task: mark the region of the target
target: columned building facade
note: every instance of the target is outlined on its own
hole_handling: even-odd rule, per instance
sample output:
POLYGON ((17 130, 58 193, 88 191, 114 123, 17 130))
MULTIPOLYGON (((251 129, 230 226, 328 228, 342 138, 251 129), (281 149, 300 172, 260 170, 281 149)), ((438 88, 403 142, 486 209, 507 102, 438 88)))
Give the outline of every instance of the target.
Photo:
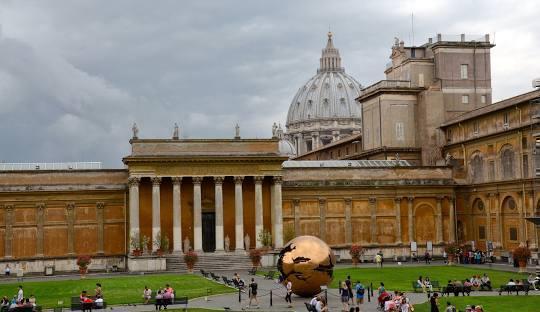
POLYGON ((272 234, 274 247, 279 248, 283 245, 281 214, 282 183, 281 164, 288 157, 280 155, 278 140, 273 139, 263 140, 144 140, 132 139, 132 154, 124 158, 129 174, 129 229, 130 237, 145 236, 153 240, 160 235, 169 237, 173 252, 186 252, 186 247, 198 252, 222 252, 261 247, 261 242, 256 238, 264 229, 272 234))

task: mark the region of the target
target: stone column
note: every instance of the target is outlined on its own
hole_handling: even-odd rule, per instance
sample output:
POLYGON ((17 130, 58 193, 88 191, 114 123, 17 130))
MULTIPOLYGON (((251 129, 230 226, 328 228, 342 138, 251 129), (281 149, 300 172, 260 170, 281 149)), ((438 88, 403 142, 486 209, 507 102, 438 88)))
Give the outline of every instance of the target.
POLYGON ((202 213, 201 200, 202 202, 201 195, 201 184, 204 177, 193 177, 193 184, 194 188, 193 195, 194 197, 193 202, 194 234, 193 238, 194 242, 194 251, 198 252, 202 252, 202 213))
POLYGON ((73 255, 75 254, 74 243, 74 223, 75 219, 74 217, 75 203, 69 203, 66 205, 66 209, 67 231, 68 253, 68 255, 73 255))
POLYGON ((352 211, 352 198, 348 197, 344 199, 345 203, 345 238, 346 244, 352 244, 352 223, 351 219, 352 211))
POLYGON ((219 176, 214 177, 215 187, 215 224, 216 230, 215 228, 216 252, 224 252, 224 226, 223 203, 223 198, 222 185, 225 177, 219 176))
MULTIPOLYGON (((486 208, 485 206, 486 222, 486 241, 493 241, 491 216, 491 212, 493 208, 493 202, 490 197, 489 199, 488 197, 488 204, 486 208)), ((487 242, 486 244, 486 249, 487 247, 487 242)))
POLYGON ((497 242, 498 242, 497 246, 501 248, 503 241, 502 243, 503 238, 502 233, 502 226, 500 212, 498 193, 490 193, 489 195, 493 200, 495 204, 495 209, 496 227, 497 227, 495 231, 493 232, 497 233, 496 238, 497 242))
POLYGON ((263 209, 262 188, 262 184, 264 177, 262 176, 254 176, 255 186, 255 234, 256 248, 261 248, 262 246, 261 242, 257 238, 260 232, 262 232, 264 228, 263 219, 263 209))
POLYGON ((283 240, 283 224, 282 201, 282 176, 275 176, 274 179, 274 222, 274 247, 277 249, 282 248, 284 243, 283 240))
POLYGON ((152 251, 155 252, 157 251, 157 247, 153 243, 154 240, 159 233, 161 233, 160 218, 160 189, 161 177, 151 177, 152 185, 152 235, 151 239, 152 251))
POLYGON ((318 199, 319 205, 320 217, 319 228, 319 236, 321 240, 326 241, 326 206, 327 202, 325 198, 320 198, 318 199))
POLYGON ((131 177, 128 179, 129 189, 129 205, 130 225, 129 223, 130 229, 130 238, 136 236, 140 236, 139 221, 139 186, 140 178, 136 177, 131 177))
POLYGON ((239 251, 244 249, 244 233, 243 212, 243 201, 242 184, 244 177, 240 176, 234 176, 235 186, 235 250, 239 251))
POLYGON ((12 249, 13 231, 12 226, 14 222, 13 218, 13 214, 14 206, 10 204, 9 205, 5 205, 5 215, 4 219, 5 223, 5 233, 4 231, 5 239, 4 256, 7 260, 12 258, 12 249))
POLYGON ((445 197, 438 196, 436 200, 437 205, 436 208, 436 238, 437 244, 439 244, 443 243, 443 228, 442 207, 442 201, 445 197))
POLYGON ((524 222, 525 222, 523 213, 525 204, 524 199, 523 201, 524 192, 520 191, 519 190, 517 200, 518 198, 517 204, 519 220, 518 235, 518 239, 520 243, 524 243, 526 239, 525 238, 525 234, 524 230, 525 226, 524 222))
POLYGON ((173 244, 173 252, 178 254, 182 252, 182 242, 181 213, 181 185, 182 177, 172 177, 173 191, 172 197, 173 205, 173 236, 172 240, 173 244))
POLYGON ((370 243, 375 244, 378 242, 377 239, 377 218, 376 213, 377 215, 376 208, 376 201, 377 201, 376 197, 370 197, 369 199, 369 203, 371 218, 371 225, 370 229, 371 237, 370 243))
POLYGON ((394 200, 395 205, 396 221, 396 243, 401 245, 402 241, 402 237, 401 218, 401 206, 400 208, 402 198, 397 196, 394 200))
POLYGON ((319 132, 313 132, 311 133, 312 141, 312 145, 313 149, 317 149, 319 146, 319 132))
POLYGON ((411 242, 415 241, 414 232, 414 228, 413 211, 413 207, 414 197, 410 196, 407 198, 408 202, 408 231, 409 241, 411 242))
POLYGON ((301 235, 300 228, 300 199, 293 199, 294 220, 294 226, 295 236, 299 236, 301 235))
POLYGON ((450 197, 448 198, 449 202, 449 241, 452 242, 456 242, 456 235, 455 230, 456 232, 455 219, 455 212, 454 197, 450 197))
POLYGON ((44 211, 46 206, 45 203, 37 203, 36 206, 37 218, 36 216, 37 224, 36 249, 36 256, 39 257, 43 257, 44 255, 44 211))
POLYGON ((105 203, 103 202, 97 202, 96 205, 97 228, 97 254, 99 255, 103 255, 104 253, 104 211, 105 203))

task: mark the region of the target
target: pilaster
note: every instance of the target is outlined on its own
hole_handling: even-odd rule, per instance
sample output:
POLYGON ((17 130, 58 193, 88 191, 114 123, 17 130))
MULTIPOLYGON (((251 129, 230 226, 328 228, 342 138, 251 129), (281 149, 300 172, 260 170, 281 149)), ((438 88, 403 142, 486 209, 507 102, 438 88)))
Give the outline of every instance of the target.
POLYGON ((44 253, 44 217, 45 207, 46 207, 45 203, 37 203, 36 206, 37 233, 36 240, 36 256, 39 257, 43 257, 44 253))
POLYGON ((346 197, 345 199, 344 197, 345 207, 345 236, 346 244, 352 244, 352 224, 351 220, 352 210, 352 198, 348 197, 346 197))
POLYGON ((66 204, 66 208, 65 212, 66 212, 67 227, 68 233, 67 232, 68 251, 68 255, 72 256, 75 255, 74 242, 74 232, 75 210, 75 203, 71 202, 71 203, 66 204))
POLYGON ((370 229, 371 237, 370 243, 375 244, 378 242, 377 237, 377 208, 376 210, 377 201, 376 197, 369 197, 369 203, 371 219, 371 225, 370 229))
POLYGON ((326 208, 327 202, 325 198, 319 198, 318 201, 319 205, 320 217, 319 229, 319 233, 321 240, 326 241, 326 208))
POLYGON ((99 255, 103 255, 104 253, 104 211, 105 203, 103 202, 97 202, 96 205, 97 228, 97 254, 99 255))

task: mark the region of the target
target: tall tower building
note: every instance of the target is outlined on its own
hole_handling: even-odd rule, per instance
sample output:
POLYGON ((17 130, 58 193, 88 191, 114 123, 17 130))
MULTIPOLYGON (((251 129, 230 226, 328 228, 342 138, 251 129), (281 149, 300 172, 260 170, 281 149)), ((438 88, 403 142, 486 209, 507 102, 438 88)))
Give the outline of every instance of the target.
POLYGON ((320 66, 315 75, 299 88, 291 103, 286 121, 287 137, 294 145, 299 155, 305 153, 352 134, 360 133, 362 119, 361 110, 355 100, 360 95, 361 85, 351 76, 345 73, 345 69, 341 65, 341 58, 338 49, 334 47, 332 33, 328 32, 327 46, 322 50, 322 55, 320 59, 320 66))

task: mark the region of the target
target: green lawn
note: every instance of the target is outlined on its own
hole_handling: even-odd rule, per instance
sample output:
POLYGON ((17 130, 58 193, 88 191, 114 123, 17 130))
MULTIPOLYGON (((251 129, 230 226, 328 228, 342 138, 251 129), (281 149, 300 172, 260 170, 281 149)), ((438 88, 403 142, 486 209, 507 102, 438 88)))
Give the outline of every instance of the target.
MULTIPOLYGON (((153 291, 160 287, 164 287, 165 284, 170 284, 176 291, 177 296, 187 296, 190 298, 205 296, 209 290, 211 294, 218 294, 222 293, 233 292, 231 288, 222 285, 208 280, 197 275, 164 274, 153 275, 125 276, 99 279, 91 278, 80 280, 45 281, 33 282, 27 282, 21 283, 25 292, 25 296, 32 294, 36 296, 38 304, 46 307, 56 307, 58 300, 63 300, 66 307, 70 304, 70 298, 73 296, 78 296, 82 290, 88 290, 90 295, 93 295, 96 282, 101 283, 105 299, 108 305, 135 303, 140 303, 142 299, 142 292, 146 284, 153 291)), ((0 296, 8 295, 10 298, 17 293, 17 284, 0 284, 0 296)))
POLYGON ((380 282, 384 282, 387 289, 393 290, 412 291, 412 286, 411 282, 417 280, 419 275, 428 276, 433 281, 439 281, 441 286, 446 285, 447 281, 456 279, 463 280, 472 276, 480 274, 487 273, 491 280, 494 287, 497 288, 501 285, 506 283, 510 278, 519 279, 527 278, 527 274, 521 274, 509 272, 485 269, 477 269, 460 266, 424 266, 420 267, 387 267, 382 269, 372 268, 346 268, 334 270, 334 279, 330 287, 334 288, 338 288, 338 282, 345 280, 348 274, 354 282, 359 279, 364 285, 368 285, 373 282, 374 289, 378 287, 380 282))
MULTIPOLYGON (((540 311, 540 296, 521 296, 510 295, 512 296, 502 295, 504 296, 477 297, 453 297, 447 298, 445 297, 439 300, 439 310, 443 311, 446 306, 446 302, 449 301, 459 310, 464 311, 466 305, 482 305, 485 312, 511 312, 515 311, 524 312, 540 311)), ((415 305, 415 312, 426 312, 430 311, 430 307, 428 303, 415 305)))

